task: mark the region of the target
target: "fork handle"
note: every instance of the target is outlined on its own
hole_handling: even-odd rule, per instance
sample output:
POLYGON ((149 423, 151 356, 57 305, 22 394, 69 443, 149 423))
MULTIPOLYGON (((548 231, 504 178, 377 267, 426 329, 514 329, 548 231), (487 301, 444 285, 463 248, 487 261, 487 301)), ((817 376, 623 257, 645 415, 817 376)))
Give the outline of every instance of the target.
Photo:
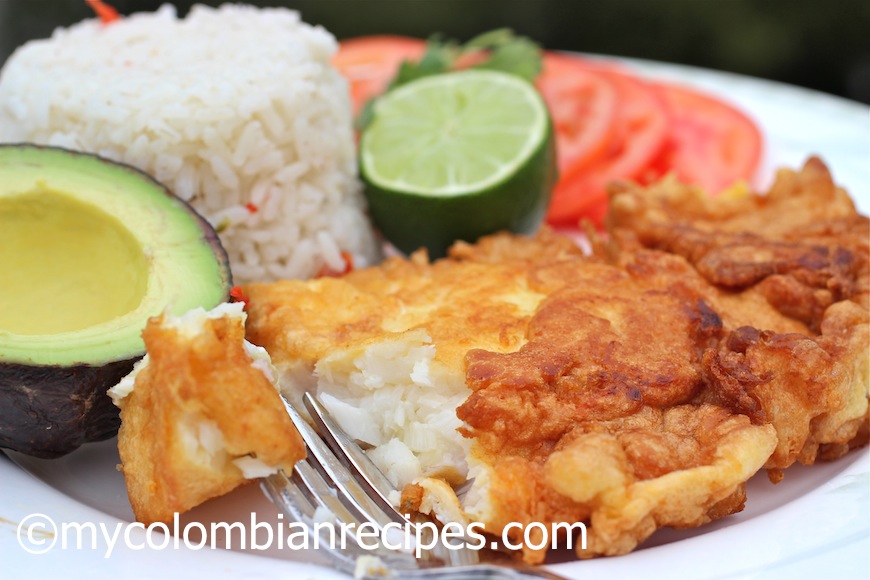
POLYGON ((533 579, 554 580, 568 580, 564 577, 548 571, 542 567, 516 565, 474 564, 476 565, 423 569, 401 572, 401 577, 409 580, 435 578, 447 580, 513 580, 533 579))

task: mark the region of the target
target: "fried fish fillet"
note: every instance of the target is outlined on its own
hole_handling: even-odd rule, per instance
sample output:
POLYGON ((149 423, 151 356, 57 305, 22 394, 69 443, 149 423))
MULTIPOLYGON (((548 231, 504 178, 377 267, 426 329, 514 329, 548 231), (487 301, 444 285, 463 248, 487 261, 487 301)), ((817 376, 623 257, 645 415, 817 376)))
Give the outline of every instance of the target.
MULTIPOLYGON (((711 404, 693 402, 704 387, 703 353, 717 344, 723 324, 701 295, 678 280, 647 279, 581 254, 567 239, 545 232, 532 240, 498 235, 476 246, 458 245, 451 258, 430 264, 420 253, 407 261, 399 259, 340 278, 247 285, 250 297, 248 339, 268 349, 282 375, 282 384, 316 392, 347 432, 372 446, 371 457, 405 493, 405 506, 434 511, 438 518, 481 523, 497 535, 510 523, 589 522, 589 539, 580 556, 627 553, 660 526, 694 527, 743 508, 745 481, 763 465, 777 443, 773 429, 711 404), (471 477, 475 481, 462 502, 443 481, 458 484, 471 477)), ((534 541, 523 550, 526 561, 541 562, 547 548, 533 549, 534 541)))
POLYGON ((423 253, 336 278, 249 285, 248 339, 270 351, 289 397, 313 390, 350 435, 370 445, 369 456, 404 493, 393 501, 446 521, 479 522, 494 535, 507 529, 528 562, 542 562, 547 549, 538 533, 524 539, 520 525, 585 522, 589 533, 586 547, 576 546, 579 557, 625 554, 662 526, 695 527, 743 509, 746 480, 764 466, 775 480, 790 463, 832 458, 861 443, 867 432, 867 240, 859 234, 866 223, 817 160, 811 160, 801 173, 783 172, 770 194, 707 200, 698 192, 667 180, 648 189, 624 187, 612 197, 611 242, 592 240, 593 254, 586 257, 572 241, 546 230, 531 238, 499 235, 452 247, 449 257, 430 264, 423 253), (467 480, 472 482, 459 496, 453 489, 467 480))
POLYGON ((289 473, 294 463, 305 456, 304 444, 285 411, 274 382, 267 353, 244 342, 244 315, 241 304, 226 304, 208 313, 199 308, 178 318, 165 315, 149 320, 143 334, 148 354, 110 394, 121 409, 121 423, 118 445, 129 498, 137 521, 147 524, 154 522, 171 522, 175 514, 186 511, 207 500, 229 492, 250 478, 259 477, 283 467, 289 473))
POLYGON ((796 461, 811 465, 817 457, 833 458, 866 441, 868 414, 868 351, 870 344, 868 301, 870 282, 870 221, 857 212, 847 193, 835 185, 829 171, 819 159, 811 157, 800 171, 781 170, 768 194, 713 197, 669 179, 646 189, 627 185, 613 191, 608 225, 624 251, 622 262, 627 267, 645 254, 634 245, 670 252, 692 265, 695 285, 726 321, 729 333, 717 348, 705 353, 704 364, 710 386, 702 398, 776 427, 779 442, 767 465, 774 480, 782 476, 780 471, 796 461), (706 290, 697 281, 698 276, 710 285, 706 290), (777 312, 772 317, 764 302, 777 312))
POLYGON ((810 466, 818 458, 833 459, 844 454, 852 447, 866 443, 866 427, 868 423, 868 350, 870 346, 870 326, 867 311, 846 300, 828 307, 818 336, 776 333, 746 326, 731 331, 717 350, 705 353, 704 366, 709 375, 710 389, 706 394, 709 400, 750 417, 757 423, 768 423, 776 429, 778 440, 777 448, 765 464, 774 482, 781 478, 781 470, 797 461, 810 466))
POLYGON ((828 169, 819 158, 810 158, 799 172, 782 169, 767 195, 727 195, 714 198, 695 188, 668 178, 648 188, 626 184, 612 192, 608 222, 611 232, 631 231, 643 246, 680 255, 690 262, 703 277, 720 288, 739 291, 751 288, 762 295, 785 316, 799 320, 818 332, 826 307, 842 300, 852 300, 866 309, 870 308, 870 220, 859 214, 847 193, 836 186, 828 169))
POLYGON ((529 287, 524 270, 511 264, 483 264, 446 261, 430 264, 420 253, 410 260, 390 259, 378 267, 353 272, 343 277, 249 285, 244 288, 250 297, 247 336, 250 341, 267 349, 280 373, 285 394, 294 401, 303 390, 315 391, 349 434, 374 446, 373 459, 401 487, 423 473, 441 476, 458 485, 466 478, 468 442, 456 432, 461 425, 455 410, 469 394, 464 378, 465 354, 474 347, 497 352, 516 350, 525 340, 526 326, 543 296, 529 287))

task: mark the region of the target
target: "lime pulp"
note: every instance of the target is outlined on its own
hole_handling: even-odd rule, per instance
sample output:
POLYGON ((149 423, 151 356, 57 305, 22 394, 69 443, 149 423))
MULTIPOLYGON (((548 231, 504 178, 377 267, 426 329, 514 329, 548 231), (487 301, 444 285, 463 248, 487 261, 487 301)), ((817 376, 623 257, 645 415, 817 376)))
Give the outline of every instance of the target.
POLYGON ((432 257, 440 257, 455 240, 475 241, 480 236, 504 229, 523 234, 536 230, 543 218, 555 178, 555 163, 553 135, 547 107, 533 86, 520 78, 494 71, 470 70, 423 78, 398 88, 381 98, 375 106, 373 119, 360 138, 360 167, 373 220, 390 242, 407 253, 425 246, 432 257))

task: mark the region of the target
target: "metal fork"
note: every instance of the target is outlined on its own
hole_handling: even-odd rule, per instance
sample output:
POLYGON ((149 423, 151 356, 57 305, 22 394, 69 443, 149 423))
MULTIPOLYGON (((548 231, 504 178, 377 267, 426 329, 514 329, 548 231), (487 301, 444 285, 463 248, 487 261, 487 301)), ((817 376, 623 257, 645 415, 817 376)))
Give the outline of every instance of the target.
MULTIPOLYGON (((462 545, 464 538, 455 538, 451 547, 435 541, 429 534, 434 526, 422 526, 422 516, 407 517, 396 510, 388 499, 395 488, 357 444, 337 424, 322 405, 307 392, 302 400, 315 426, 313 426, 282 396, 286 411, 301 434, 307 448, 307 457, 296 463, 290 477, 281 471, 262 480, 261 486, 266 495, 288 516, 305 525, 338 570, 365 579, 401 578, 410 580, 436 578, 477 580, 482 579, 518 579, 531 578, 560 580, 564 578, 538 567, 529 566, 491 554, 493 562, 479 563, 479 551, 462 545), (406 545, 407 550, 389 549, 380 541, 363 543, 355 534, 344 536, 344 543, 328 532, 352 526, 357 531, 363 524, 380 534, 412 530, 429 549, 406 545)), ((396 545, 399 536, 394 534, 390 544, 396 545)))

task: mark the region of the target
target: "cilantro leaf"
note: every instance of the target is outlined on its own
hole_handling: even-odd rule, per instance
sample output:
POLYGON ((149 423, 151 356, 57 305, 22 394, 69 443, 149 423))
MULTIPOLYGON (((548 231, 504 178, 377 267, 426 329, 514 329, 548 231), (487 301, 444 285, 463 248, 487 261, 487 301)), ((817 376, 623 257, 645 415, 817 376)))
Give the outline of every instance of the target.
POLYGON ((542 65, 540 48, 533 42, 525 38, 517 38, 509 42, 495 47, 490 54, 488 59, 478 64, 473 68, 495 70, 519 76, 532 83, 541 71, 542 65))
POLYGON ((439 36, 434 36, 427 41, 426 51, 418 62, 406 60, 402 62, 396 75, 389 85, 389 90, 420 78, 448 72, 455 63, 459 50, 453 41, 442 41, 439 36))

